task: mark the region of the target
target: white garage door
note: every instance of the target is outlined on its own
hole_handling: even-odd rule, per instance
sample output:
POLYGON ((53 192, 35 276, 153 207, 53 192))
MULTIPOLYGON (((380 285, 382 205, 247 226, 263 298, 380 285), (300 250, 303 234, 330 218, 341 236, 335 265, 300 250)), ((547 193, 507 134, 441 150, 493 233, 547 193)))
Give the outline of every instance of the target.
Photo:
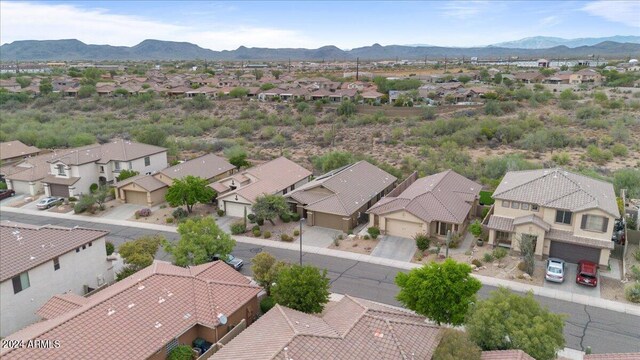
POLYGON ((18 181, 12 180, 12 186, 14 191, 18 194, 29 194, 30 196, 30 189, 29 182, 23 181, 18 181))
POLYGON ((422 225, 419 223, 405 221, 393 219, 387 219, 386 224, 386 234, 389 235, 402 237, 407 238, 412 238, 416 234, 422 232, 422 225))
POLYGON ((245 212, 245 207, 246 209, 246 213, 247 215, 251 213, 251 208, 249 205, 245 204, 226 201, 223 203, 225 204, 226 214, 227 216, 244 218, 245 212))
POLYGON ((143 205, 146 206, 147 204, 147 193, 145 192, 140 192, 127 190, 126 189, 125 194, 126 203, 133 204, 143 205))

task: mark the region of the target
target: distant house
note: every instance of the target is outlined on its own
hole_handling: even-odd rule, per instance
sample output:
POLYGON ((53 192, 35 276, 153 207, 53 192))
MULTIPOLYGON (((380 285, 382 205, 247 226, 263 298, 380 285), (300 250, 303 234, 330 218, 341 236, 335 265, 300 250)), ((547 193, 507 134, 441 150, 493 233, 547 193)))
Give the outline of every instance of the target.
POLYGON ((597 85, 602 83, 603 77, 596 70, 592 69, 583 69, 570 75, 569 82, 571 84, 588 84, 588 83, 597 85))
POLYGON ((380 103, 382 98, 385 95, 383 94, 373 90, 369 90, 371 91, 366 91, 361 94, 363 100, 367 102, 380 103))
POLYGON ((446 236, 448 231, 455 233, 461 233, 465 228, 470 218, 475 214, 481 185, 470 180, 450 170, 418 179, 415 173, 402 183, 391 193, 372 206, 368 211, 370 215, 369 226, 379 227, 383 234, 408 238, 412 238, 417 233, 436 236, 446 236))
POLYGON ((377 167, 365 161, 359 162, 331 171, 298 188, 287 195, 287 199, 292 205, 292 210, 307 219, 307 225, 326 227, 341 230, 346 233, 362 222, 366 222, 368 217, 365 212, 377 201, 390 192, 396 184, 397 178, 377 167))
POLYGON ((137 359, 166 360, 173 349, 180 345, 185 345, 192 349, 194 357, 207 358, 238 332, 255 321, 258 313, 258 294, 263 290, 228 265, 220 261, 184 268, 156 260, 152 265, 86 298, 72 297, 61 295, 51 298, 38 312, 45 320, 9 335, 7 339, 27 341, 34 340, 41 342, 48 340, 59 340, 59 348, 4 348, 0 350, 0 356, 4 359, 137 359))
POLYGON ((521 73, 516 73, 514 76, 517 81, 520 81, 527 84, 533 83, 537 83, 541 82, 544 78, 544 77, 541 73, 537 72, 519 72, 521 73))
POLYGON ((161 203, 165 201, 165 196, 168 189, 172 184, 175 179, 179 179, 188 176, 194 176, 202 178, 210 183, 226 176, 233 174, 235 167, 223 158, 213 154, 208 154, 176 165, 152 174, 141 174, 117 183, 113 186, 116 188, 116 198, 123 202, 149 206, 153 206, 161 203))
POLYGON ((17 140, 6 142, 0 142, 0 160, 3 166, 15 163, 29 157, 33 156, 38 155, 41 150, 34 146, 29 146, 17 140))
POLYGON ((114 274, 110 263, 107 259, 105 244, 106 231, 78 228, 66 228, 55 226, 35 226, 17 223, 3 222, 0 226, 0 279, 0 336, 4 337, 39 320, 35 313, 52 295, 70 293, 79 297, 114 280, 114 274))
POLYGON ((42 180, 50 173, 50 166, 49 161, 70 152, 70 149, 55 150, 50 153, 42 154, 27 158, 13 164, 4 166, 0 169, 0 173, 4 178, 9 189, 13 189, 16 193, 25 194, 32 196, 43 192, 44 188, 42 180))
POLYGON ((91 184, 112 184, 121 170, 132 170, 144 174, 155 172, 167 167, 167 149, 161 147, 117 139, 116 141, 98 145, 91 145, 74 149, 49 160, 49 174, 42 180, 44 187, 45 195, 66 197, 79 195, 83 193, 89 193, 91 184))
POLYGON ((583 259, 592 261, 605 268, 608 264, 610 251, 613 247, 612 237, 614 220, 620 217, 615 194, 612 184, 558 169, 515 171, 507 173, 492 196, 495 200, 494 211, 488 221, 489 237, 489 244, 496 246, 503 246, 519 251, 519 242, 523 237, 535 241, 535 253, 538 258, 549 256, 563 259, 568 262, 576 262, 583 259))
POLYGON ((208 185, 218 192, 218 207, 228 215, 235 217, 242 217, 252 212, 251 208, 257 197, 266 194, 275 194, 284 195, 308 182, 312 173, 283 156, 262 164, 255 166, 208 185))

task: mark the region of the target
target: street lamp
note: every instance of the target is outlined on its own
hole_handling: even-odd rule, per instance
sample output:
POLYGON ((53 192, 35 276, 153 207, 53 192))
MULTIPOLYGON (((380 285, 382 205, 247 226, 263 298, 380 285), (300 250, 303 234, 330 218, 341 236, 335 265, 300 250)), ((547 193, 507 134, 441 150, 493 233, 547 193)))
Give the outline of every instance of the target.
POLYGON ((302 229, 303 223, 305 220, 305 219, 301 217, 299 223, 300 228, 299 231, 300 235, 299 233, 300 252, 299 257, 300 266, 302 266, 302 229))

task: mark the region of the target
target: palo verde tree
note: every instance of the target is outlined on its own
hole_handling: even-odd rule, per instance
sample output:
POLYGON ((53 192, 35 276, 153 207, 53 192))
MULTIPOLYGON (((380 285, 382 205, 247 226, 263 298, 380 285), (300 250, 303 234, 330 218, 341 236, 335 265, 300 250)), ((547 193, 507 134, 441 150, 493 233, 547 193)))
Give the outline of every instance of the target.
POLYGON ((156 253, 160 245, 166 241, 165 237, 158 235, 152 236, 143 236, 135 240, 127 242, 121 245, 118 250, 120 255, 124 259, 125 266, 117 275, 117 281, 121 280, 145 267, 150 266, 153 262, 156 253))
POLYGON ((210 187, 205 179, 198 177, 189 175, 181 179, 175 179, 169 188, 165 197, 167 201, 172 207, 185 205, 189 214, 191 213, 195 204, 200 203, 210 203, 217 193, 210 187))
POLYGON ((257 197, 253 206, 252 205, 252 210, 256 217, 256 218, 261 219, 268 220, 273 226, 274 224, 273 219, 281 215, 286 214, 290 212, 289 207, 286 201, 282 195, 265 194, 265 195, 257 197))
POLYGON ((247 154, 245 149, 238 145, 230 147, 224 150, 224 155, 227 157, 228 161, 238 169, 249 166, 251 164, 247 160, 247 154))
POLYGON ((264 288, 268 295, 270 295, 270 291, 272 284, 276 281, 278 274, 284 267, 289 266, 284 261, 279 261, 272 255, 266 252, 261 252, 252 259, 252 265, 251 269, 255 280, 264 288))
POLYGON ((523 296, 512 293, 507 288, 500 288, 491 293, 490 297, 477 303, 470 311, 466 320, 466 328, 470 338, 484 350, 494 350, 521 349, 534 358, 540 360, 548 360, 555 359, 557 351, 564 347, 565 341, 563 336, 564 316, 550 312, 547 308, 543 308, 534 298, 531 292, 523 296))
POLYGON ((448 258, 444 263, 438 263, 432 262, 420 268, 411 270, 408 274, 398 273, 395 279, 396 284, 401 288, 397 298, 403 305, 419 314, 423 315, 440 324, 445 323, 453 325, 460 325, 464 323, 465 316, 471 304, 476 301, 476 294, 482 285, 478 280, 471 276, 471 267, 465 263, 460 263, 448 258))
POLYGON ((315 267, 309 265, 303 266, 297 265, 293 265, 289 267, 283 267, 278 273, 275 283, 271 288, 271 294, 276 303, 306 313, 319 313, 323 310, 324 306, 329 300, 329 280, 326 274, 326 269, 322 271, 315 267))
POLYGON ((235 240, 228 234, 219 228, 213 217, 203 217, 205 218, 189 219, 180 223, 177 230, 180 235, 180 240, 175 244, 165 243, 165 251, 173 255, 174 263, 179 266, 196 265, 202 264, 208 262, 214 254, 224 259, 233 249, 235 245, 235 240))

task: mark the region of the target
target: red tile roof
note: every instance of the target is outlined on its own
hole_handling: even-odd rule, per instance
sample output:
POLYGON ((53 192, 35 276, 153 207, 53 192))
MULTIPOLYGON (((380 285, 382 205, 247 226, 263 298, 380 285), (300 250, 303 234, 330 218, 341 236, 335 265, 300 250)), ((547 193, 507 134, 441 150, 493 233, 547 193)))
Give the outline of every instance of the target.
POLYGON ((640 351, 635 353, 623 353, 601 354, 593 354, 584 356, 584 360, 640 360, 640 351))
POLYGON ((536 360, 530 356, 522 350, 499 350, 497 351, 483 351, 481 354, 481 360, 536 360))
POLYGON ((196 325, 214 328, 219 325, 218 314, 231 315, 256 296, 262 289, 251 284, 249 280, 224 263, 219 261, 189 268, 183 268, 156 260, 152 265, 121 281, 87 298, 87 303, 49 320, 35 324, 6 337, 12 339, 60 340, 61 347, 57 349, 2 349, 2 359, 145 359, 154 354, 170 341, 196 325))
POLYGON ((0 224, 0 278, 0 282, 7 280, 25 271, 29 270, 54 258, 71 251, 76 248, 108 235, 107 231, 79 228, 66 228, 47 225, 40 227, 13 222, 5 221, 0 224))

